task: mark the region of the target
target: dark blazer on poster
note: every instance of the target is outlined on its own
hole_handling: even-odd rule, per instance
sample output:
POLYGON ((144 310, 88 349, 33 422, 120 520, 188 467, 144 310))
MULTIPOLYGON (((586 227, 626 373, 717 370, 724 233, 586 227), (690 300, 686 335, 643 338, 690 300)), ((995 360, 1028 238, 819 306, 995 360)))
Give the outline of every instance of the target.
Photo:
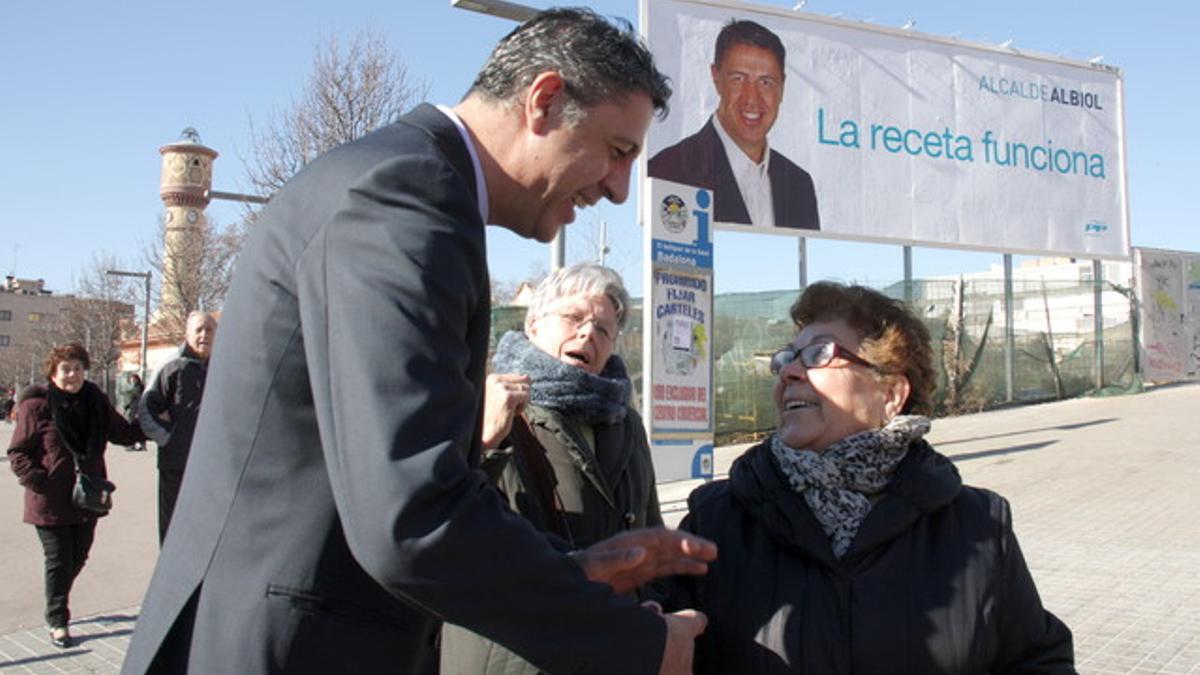
POLYGON ((451 119, 425 104, 392 125, 319 157, 287 184, 263 211, 243 252, 224 311, 183 489, 124 664, 123 673, 434 673, 437 619, 450 620, 505 644, 550 672, 656 672, 666 635, 662 620, 585 578, 580 568, 507 507, 474 464, 478 461, 482 386, 491 316, 485 242, 470 154, 451 119))
MULTIPOLYGON (((722 142, 714 126, 715 122, 712 117, 699 132, 656 154, 648 163, 648 176, 708 189, 714 192, 714 218, 716 222, 743 224, 751 224, 751 220, 722 142)), ((820 230, 820 224, 814 185, 810 174, 776 151, 771 149, 769 167, 775 227, 820 230)))

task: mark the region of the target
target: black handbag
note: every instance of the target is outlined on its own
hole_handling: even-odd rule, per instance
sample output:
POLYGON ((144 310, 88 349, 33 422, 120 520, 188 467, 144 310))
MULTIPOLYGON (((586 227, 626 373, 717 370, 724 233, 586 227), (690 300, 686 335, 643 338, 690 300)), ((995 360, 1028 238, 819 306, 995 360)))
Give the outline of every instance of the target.
POLYGON ((107 515, 113 507, 112 494, 116 489, 115 484, 103 478, 85 473, 80 468, 76 457, 76 478, 72 494, 72 503, 79 509, 100 515, 107 515))

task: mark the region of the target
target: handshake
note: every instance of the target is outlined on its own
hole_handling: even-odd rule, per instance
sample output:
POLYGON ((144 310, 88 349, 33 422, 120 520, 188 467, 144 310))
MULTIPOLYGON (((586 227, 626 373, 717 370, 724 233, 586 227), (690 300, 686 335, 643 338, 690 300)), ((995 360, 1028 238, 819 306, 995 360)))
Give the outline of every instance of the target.
MULTIPOLYGON (((686 532, 661 528, 647 528, 618 534, 571 555, 590 580, 606 583, 618 594, 627 594, 655 579, 679 575, 703 575, 707 573, 707 563, 717 558, 717 548, 714 543, 686 532)), ((689 609, 662 615, 667 625, 667 637, 660 674, 691 673, 694 639, 704 631, 708 619, 699 611, 689 609)), ((650 609, 662 613, 655 603, 646 603, 650 609)))

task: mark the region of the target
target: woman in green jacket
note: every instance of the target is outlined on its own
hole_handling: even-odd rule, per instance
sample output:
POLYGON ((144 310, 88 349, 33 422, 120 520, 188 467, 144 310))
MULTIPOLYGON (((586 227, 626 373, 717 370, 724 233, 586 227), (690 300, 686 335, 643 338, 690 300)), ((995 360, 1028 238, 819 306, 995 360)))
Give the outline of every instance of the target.
MULTIPOLYGON (((569 547, 578 550, 625 530, 662 524, 649 448, 641 418, 631 406, 632 386, 621 357, 614 354, 615 342, 627 322, 630 299, 617 272, 593 263, 582 263, 557 270, 538 285, 528 310, 523 332, 509 331, 499 342, 486 385, 483 428, 484 457, 482 467, 516 510, 540 529, 564 540, 569 547)), ((443 628, 441 671, 455 675, 538 672, 536 668, 499 645, 454 625, 443 628)))

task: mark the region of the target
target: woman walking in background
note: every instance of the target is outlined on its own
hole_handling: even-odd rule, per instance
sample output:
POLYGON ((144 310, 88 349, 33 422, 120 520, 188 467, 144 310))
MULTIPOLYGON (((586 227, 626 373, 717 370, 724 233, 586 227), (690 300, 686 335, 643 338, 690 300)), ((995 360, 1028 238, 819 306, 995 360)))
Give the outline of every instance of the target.
POLYGON ((43 547, 45 558, 45 616, 52 643, 61 648, 71 647, 69 597, 74 581, 83 567, 93 542, 98 514, 77 508, 72 500, 76 468, 93 477, 107 478, 104 454, 108 441, 126 445, 145 440, 138 426, 130 423, 114 408, 100 388, 84 378, 90 363, 86 349, 77 342, 53 347, 45 361, 46 384, 31 385, 22 392, 8 455, 12 469, 25 489, 24 522, 34 525, 43 547))

